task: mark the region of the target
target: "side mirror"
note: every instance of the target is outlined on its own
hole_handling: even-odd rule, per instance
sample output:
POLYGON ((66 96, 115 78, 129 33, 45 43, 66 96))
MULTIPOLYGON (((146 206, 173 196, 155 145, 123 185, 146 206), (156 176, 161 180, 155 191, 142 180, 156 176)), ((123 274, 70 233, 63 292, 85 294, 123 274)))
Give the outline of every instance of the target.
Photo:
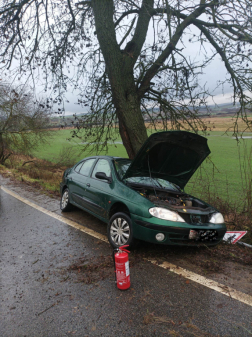
POLYGON ((104 172, 97 172, 95 175, 96 178, 99 179, 105 180, 109 182, 110 183, 112 182, 112 178, 107 176, 104 172))

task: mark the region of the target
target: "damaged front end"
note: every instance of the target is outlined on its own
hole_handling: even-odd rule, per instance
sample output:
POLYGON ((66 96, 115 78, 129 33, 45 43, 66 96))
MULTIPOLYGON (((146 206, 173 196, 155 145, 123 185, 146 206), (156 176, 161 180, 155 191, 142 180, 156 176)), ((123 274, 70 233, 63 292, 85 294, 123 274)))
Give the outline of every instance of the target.
MULTIPOLYGON (((216 221, 216 214, 220 214, 212 207, 202 201, 183 192, 179 191, 167 191, 161 188, 152 188, 149 186, 140 186, 137 184, 127 182, 127 185, 132 189, 136 191, 151 202, 155 207, 150 208, 149 211, 152 216, 162 220, 178 222, 187 227, 186 230, 179 229, 176 235, 174 228, 169 235, 170 241, 185 243, 195 242, 200 243, 217 243, 225 233, 225 231, 219 231, 213 228, 211 228, 216 221)), ((224 221, 223 217, 219 216, 217 224, 223 223, 224 221)), ((169 228, 163 228, 164 231, 169 230, 169 228)), ((153 229, 155 227, 150 225, 148 226, 153 229)))

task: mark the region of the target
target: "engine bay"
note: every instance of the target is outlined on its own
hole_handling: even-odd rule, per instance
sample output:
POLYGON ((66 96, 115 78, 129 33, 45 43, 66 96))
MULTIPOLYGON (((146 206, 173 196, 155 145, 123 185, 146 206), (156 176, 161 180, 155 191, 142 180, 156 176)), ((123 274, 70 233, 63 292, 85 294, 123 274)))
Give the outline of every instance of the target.
POLYGON ((164 191, 164 189, 154 188, 149 187, 143 188, 145 187, 135 186, 131 185, 131 188, 135 190, 140 194, 149 200, 155 205, 159 207, 162 207, 170 209, 177 209, 179 212, 179 209, 203 210, 207 211, 210 207, 204 203, 196 198, 194 198, 183 192, 173 191, 164 191))

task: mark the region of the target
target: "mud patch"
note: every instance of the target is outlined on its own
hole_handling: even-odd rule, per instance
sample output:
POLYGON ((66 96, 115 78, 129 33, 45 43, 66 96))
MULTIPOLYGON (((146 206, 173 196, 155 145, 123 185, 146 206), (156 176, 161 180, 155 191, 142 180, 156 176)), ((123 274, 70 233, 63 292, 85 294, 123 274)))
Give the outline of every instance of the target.
POLYGON ((195 264, 207 271, 210 272, 218 272, 223 270, 223 268, 219 261, 210 260, 210 259, 208 260, 204 260, 194 261, 196 262, 195 264))
POLYGON ((177 259, 182 259, 185 261, 191 262, 195 265, 201 266, 210 271, 216 271, 221 270, 221 267, 226 261, 231 262, 236 262, 242 265, 247 266, 252 266, 252 249, 247 247, 240 246, 236 244, 232 245, 223 242, 213 247, 197 247, 161 246, 156 246, 148 247, 146 243, 142 243, 138 253, 142 252, 148 257, 154 258, 156 259, 161 258, 160 262, 162 263, 163 259, 170 261, 174 264, 177 259), (173 259, 173 262, 170 260, 173 259))
POLYGON ((82 282, 86 284, 93 284, 99 281, 103 280, 107 278, 114 278, 114 271, 113 260, 111 254, 106 256, 102 256, 94 257, 88 260, 81 258, 78 260, 68 268, 68 271, 73 272, 77 275, 78 282, 82 282))
MULTIPOLYGON (((79 259, 67 268, 67 272, 74 273, 77 277, 78 282, 82 282, 86 284, 94 284, 100 281, 108 278, 115 281, 115 275, 113 258, 111 253, 111 255, 103 255, 89 259, 83 258, 79 259)), ((129 260, 130 268, 132 268, 141 261, 142 261, 141 257, 137 254, 130 254, 129 260)))

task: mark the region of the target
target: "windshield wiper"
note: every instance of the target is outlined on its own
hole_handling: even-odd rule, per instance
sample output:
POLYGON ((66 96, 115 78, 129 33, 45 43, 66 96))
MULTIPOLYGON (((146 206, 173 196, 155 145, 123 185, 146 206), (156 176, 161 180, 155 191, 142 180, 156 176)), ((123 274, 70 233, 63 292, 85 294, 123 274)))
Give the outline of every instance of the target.
POLYGON ((153 182, 157 183, 158 186, 162 188, 165 188, 160 184, 161 183, 153 178, 151 178, 153 182))
POLYGON ((175 183, 171 183, 173 186, 181 192, 182 192, 181 188, 177 185, 175 183))

